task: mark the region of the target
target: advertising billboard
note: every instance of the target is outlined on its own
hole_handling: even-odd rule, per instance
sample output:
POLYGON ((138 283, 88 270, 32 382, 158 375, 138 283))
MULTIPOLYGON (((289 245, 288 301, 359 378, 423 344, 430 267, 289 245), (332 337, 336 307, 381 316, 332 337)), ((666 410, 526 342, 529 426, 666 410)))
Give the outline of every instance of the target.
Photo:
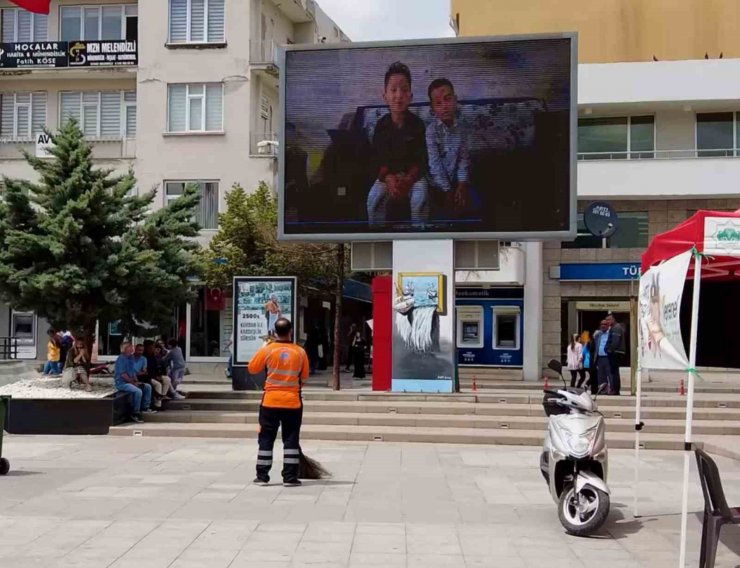
POLYGON ((287 318, 296 326, 295 318, 297 297, 296 277, 235 277, 233 285, 234 326, 233 361, 234 366, 245 366, 269 336, 273 336, 275 322, 282 317, 287 318))
POLYGON ((284 239, 313 240, 364 240, 418 238, 571 238, 575 236, 576 34, 556 34, 544 36, 454 39, 334 45, 286 46, 280 53, 282 109, 279 188, 280 196, 279 236, 284 239))

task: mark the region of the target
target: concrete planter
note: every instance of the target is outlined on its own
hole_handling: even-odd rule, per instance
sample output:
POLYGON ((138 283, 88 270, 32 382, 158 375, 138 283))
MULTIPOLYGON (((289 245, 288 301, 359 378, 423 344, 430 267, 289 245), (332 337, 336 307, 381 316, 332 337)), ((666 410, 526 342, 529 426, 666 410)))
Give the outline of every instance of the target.
POLYGON ((112 425, 117 425, 128 421, 131 405, 129 394, 117 393, 108 397, 97 399, 31 399, 11 398, 5 421, 5 430, 11 434, 62 435, 106 435, 112 425))

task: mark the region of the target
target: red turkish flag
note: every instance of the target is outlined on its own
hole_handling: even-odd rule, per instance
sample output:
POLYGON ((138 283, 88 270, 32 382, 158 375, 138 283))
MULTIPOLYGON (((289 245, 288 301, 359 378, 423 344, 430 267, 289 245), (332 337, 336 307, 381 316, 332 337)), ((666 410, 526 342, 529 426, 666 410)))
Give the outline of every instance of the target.
POLYGON ((11 0, 11 2, 28 11, 40 14, 49 14, 50 8, 50 0, 11 0))
POLYGON ((205 289, 206 311, 223 311, 226 307, 226 297, 221 288, 207 288, 205 289))

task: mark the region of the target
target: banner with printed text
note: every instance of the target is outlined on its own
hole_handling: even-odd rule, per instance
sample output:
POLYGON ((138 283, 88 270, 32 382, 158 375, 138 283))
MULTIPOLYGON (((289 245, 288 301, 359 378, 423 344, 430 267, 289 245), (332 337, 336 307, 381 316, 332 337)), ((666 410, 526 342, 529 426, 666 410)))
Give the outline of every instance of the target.
POLYGON ((233 288, 234 323, 233 362, 234 366, 244 366, 249 362, 256 352, 265 342, 267 338, 274 335, 275 322, 283 316, 295 324, 296 304, 297 295, 296 278, 292 277, 235 277, 233 288))
POLYGON ((639 334, 641 367, 645 369, 686 370, 689 364, 681 333, 680 316, 681 302, 689 264, 693 258, 690 250, 646 271, 640 278, 639 307, 639 334))

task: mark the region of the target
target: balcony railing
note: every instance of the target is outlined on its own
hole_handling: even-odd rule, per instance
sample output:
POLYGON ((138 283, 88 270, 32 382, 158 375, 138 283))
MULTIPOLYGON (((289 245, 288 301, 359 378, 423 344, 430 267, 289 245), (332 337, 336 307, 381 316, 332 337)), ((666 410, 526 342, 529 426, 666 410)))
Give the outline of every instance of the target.
POLYGON ((261 40, 252 40, 250 43, 250 63, 253 65, 277 65, 277 44, 273 41, 269 40, 265 41, 261 40))
POLYGON ((652 160, 689 159, 713 157, 740 157, 740 149, 692 149, 670 150, 641 151, 623 152, 584 152, 578 153, 578 161, 601 160, 652 160))
POLYGON ((277 157, 279 148, 278 137, 276 133, 252 133, 250 137, 250 154, 256 156, 277 157))
MULTIPOLYGON (((92 145, 93 155, 93 159, 132 159, 136 157, 136 139, 127 137, 103 137, 99 138, 88 138, 87 141, 92 145)), ((31 155, 35 155, 36 149, 35 138, 30 138, 21 137, 17 138, 7 139, 0 138, 0 160, 24 160, 22 152, 24 150, 31 155)))

